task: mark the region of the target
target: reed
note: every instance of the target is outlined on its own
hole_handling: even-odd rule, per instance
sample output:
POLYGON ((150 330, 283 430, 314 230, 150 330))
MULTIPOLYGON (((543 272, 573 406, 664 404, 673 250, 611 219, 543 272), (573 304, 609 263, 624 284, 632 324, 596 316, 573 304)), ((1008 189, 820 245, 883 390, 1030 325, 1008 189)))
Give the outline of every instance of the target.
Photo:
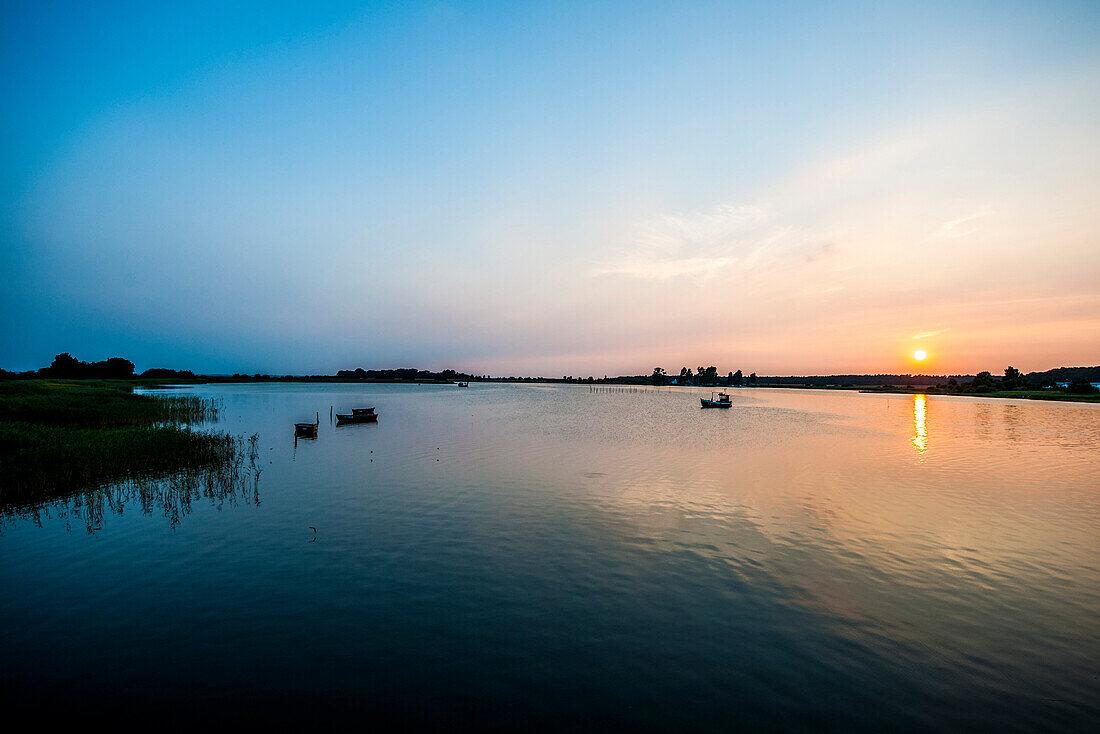
POLYGON ((216 404, 195 396, 158 396, 134 395, 126 383, 45 380, 0 383, 0 505, 7 507, 25 506, 98 488, 113 483, 239 466, 243 443, 226 434, 198 431, 193 428, 217 417, 216 404))
POLYGON ((135 426, 163 423, 182 423, 197 424, 216 419, 218 410, 213 402, 194 396, 154 396, 133 394, 129 383, 102 381, 35 381, 0 381, 0 423, 24 423, 83 428, 135 426))

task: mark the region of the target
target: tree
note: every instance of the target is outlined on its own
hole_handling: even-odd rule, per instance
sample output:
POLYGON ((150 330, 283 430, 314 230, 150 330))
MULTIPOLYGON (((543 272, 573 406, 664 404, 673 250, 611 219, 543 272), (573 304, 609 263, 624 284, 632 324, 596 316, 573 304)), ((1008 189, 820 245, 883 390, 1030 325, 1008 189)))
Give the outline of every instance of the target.
POLYGON ((63 377, 70 376, 75 376, 86 364, 72 357, 70 353, 63 353, 55 356, 52 364, 48 369, 53 376, 63 377))
POLYGON ((741 386, 743 383, 743 375, 742 370, 739 369, 734 373, 731 374, 729 378, 729 384, 733 386, 741 386))
POLYGON ((710 386, 715 386, 718 382, 717 368, 714 366, 708 366, 702 373, 702 384, 710 386))
POLYGON ((652 384, 656 386, 665 385, 667 376, 664 369, 659 367, 655 367, 652 376, 652 384))
POLYGON ((1002 381, 1003 389, 1010 390, 1020 386, 1023 382, 1023 379, 1019 370, 1009 365, 1004 371, 1004 377, 1002 381))
POLYGON ((752 385, 757 385, 757 373, 753 372, 749 374, 748 383, 752 385))
POLYGON ((50 367, 38 371, 39 376, 53 377, 95 379, 114 378, 125 378, 133 376, 135 367, 133 363, 121 357, 113 357, 104 361, 88 363, 78 360, 66 352, 55 356, 54 360, 50 367))
POLYGON ((96 363, 97 365, 104 364, 107 372, 113 376, 123 376, 128 377, 133 376, 135 369, 135 365, 128 360, 120 357, 113 357, 108 359, 105 363, 96 363))

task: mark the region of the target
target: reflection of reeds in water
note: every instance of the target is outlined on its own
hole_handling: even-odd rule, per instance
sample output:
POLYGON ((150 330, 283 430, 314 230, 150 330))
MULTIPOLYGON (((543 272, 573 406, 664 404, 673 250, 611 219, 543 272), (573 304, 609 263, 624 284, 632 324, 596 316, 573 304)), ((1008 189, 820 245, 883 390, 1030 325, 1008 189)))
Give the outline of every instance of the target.
POLYGON ((98 487, 82 489, 63 496, 28 503, 0 506, 0 519, 10 522, 29 521, 40 525, 44 519, 56 517, 66 519, 68 525, 76 518, 91 533, 102 527, 105 515, 109 512, 120 515, 127 509, 136 507, 144 514, 162 514, 173 527, 190 514, 195 503, 206 499, 217 509, 240 504, 260 505, 260 498, 258 489, 261 470, 258 459, 258 433, 246 440, 219 435, 219 460, 165 474, 135 476, 98 487))

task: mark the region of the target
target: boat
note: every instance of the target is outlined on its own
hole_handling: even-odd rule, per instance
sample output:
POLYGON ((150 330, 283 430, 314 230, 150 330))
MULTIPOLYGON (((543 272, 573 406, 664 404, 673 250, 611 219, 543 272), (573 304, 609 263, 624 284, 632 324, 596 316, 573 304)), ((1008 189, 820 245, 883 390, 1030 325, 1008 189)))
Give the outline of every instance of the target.
POLYGON ((711 392, 711 400, 700 398, 701 406, 703 408, 725 408, 727 409, 731 407, 731 403, 729 394, 722 392, 715 393, 711 392))
POLYGON ((375 412, 375 408, 367 408, 353 409, 352 414, 335 414, 337 425, 359 423, 374 422, 378 422, 378 416, 375 412))
POLYGON ((457 387, 469 387, 469 383, 470 382, 467 381, 463 382, 459 382, 457 383, 457 387))
POLYGON ((319 421, 319 413, 318 411, 315 423, 295 423, 295 437, 301 437, 316 438, 318 433, 319 421))

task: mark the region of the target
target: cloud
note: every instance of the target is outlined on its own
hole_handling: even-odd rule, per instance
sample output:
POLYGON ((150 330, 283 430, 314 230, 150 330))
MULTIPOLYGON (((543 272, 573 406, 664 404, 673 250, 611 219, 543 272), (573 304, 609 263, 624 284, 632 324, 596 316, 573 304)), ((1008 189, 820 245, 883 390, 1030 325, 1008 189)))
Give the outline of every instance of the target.
POLYGON ((617 275, 653 281, 683 278, 710 278, 729 273, 736 266, 740 271, 757 268, 781 258, 793 257, 812 262, 833 252, 833 243, 825 242, 776 216, 769 207, 757 204, 726 203, 705 211, 665 214, 634 224, 629 242, 611 257, 594 264, 589 273, 593 276, 617 275))
POLYGON ((968 236, 979 230, 978 227, 971 226, 966 228, 966 225, 988 215, 992 212, 992 207, 986 206, 971 214, 944 222, 933 236, 940 238, 959 238, 968 236))

